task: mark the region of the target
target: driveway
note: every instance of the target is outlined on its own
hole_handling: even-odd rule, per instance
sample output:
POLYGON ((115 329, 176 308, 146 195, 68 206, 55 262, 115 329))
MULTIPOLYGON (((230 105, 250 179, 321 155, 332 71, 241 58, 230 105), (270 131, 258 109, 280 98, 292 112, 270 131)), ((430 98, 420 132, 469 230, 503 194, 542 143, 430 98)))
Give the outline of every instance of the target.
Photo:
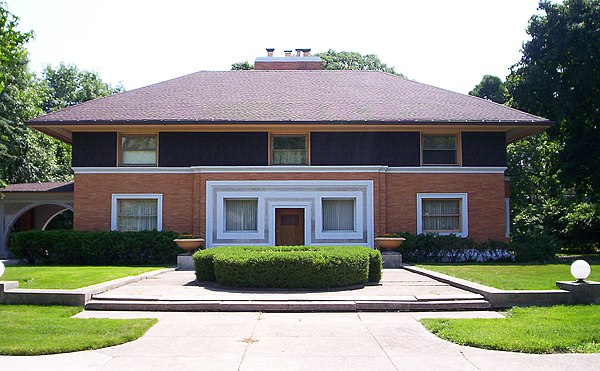
POLYGON ((600 362, 600 354, 584 355, 565 354, 535 355, 490 351, 456 345, 440 339, 423 328, 418 319, 426 317, 475 317, 500 318, 500 314, 493 312, 395 313, 267 313, 247 312, 225 313, 217 312, 195 313, 160 312, 114 312, 84 311, 76 317, 126 318, 153 317, 159 318, 159 322, 137 341, 104 349, 58 355, 27 357, 0 357, 1 368, 7 370, 154 370, 400 370, 594 370, 600 362))

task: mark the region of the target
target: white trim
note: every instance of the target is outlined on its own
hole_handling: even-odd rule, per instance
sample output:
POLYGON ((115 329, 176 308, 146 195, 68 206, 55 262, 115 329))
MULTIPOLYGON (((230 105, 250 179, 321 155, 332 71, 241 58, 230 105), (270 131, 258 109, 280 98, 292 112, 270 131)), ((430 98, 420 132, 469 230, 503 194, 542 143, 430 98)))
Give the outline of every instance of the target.
POLYGON ((388 173, 475 173, 479 174, 492 173, 504 173, 507 167, 472 167, 450 166, 423 166, 421 167, 389 167, 387 170, 388 173))
POLYGON ((217 196, 217 203, 222 206, 217 208, 217 239, 260 239, 264 238, 264 218, 260 218, 264 213, 264 201, 251 192, 225 192, 227 193, 222 193, 217 196), (226 224, 225 201, 228 199, 252 199, 257 201, 257 231, 226 231, 226 224))
POLYGON ((373 180, 332 180, 264 181, 256 180, 254 181, 206 181, 206 247, 214 247, 232 244, 218 240, 223 239, 246 240, 235 244, 268 245, 275 245, 275 208, 305 208, 305 245, 356 245, 373 247, 374 239, 374 213, 373 180), (340 233, 319 231, 317 224, 322 225, 322 217, 316 210, 312 210, 312 203, 317 208, 321 209, 320 201, 322 197, 327 198, 356 198, 356 236, 353 235, 351 239, 361 239, 367 242, 337 242, 327 243, 322 240, 337 240, 350 239, 346 236, 347 232, 340 233), (222 203, 224 198, 259 198, 259 213, 257 221, 258 233, 252 236, 244 236, 240 234, 230 235, 224 231, 223 211, 213 209, 222 203), (268 188, 277 186, 293 187, 296 191, 274 190, 268 188), (341 188, 324 191, 313 188, 317 186, 324 186, 341 188), (362 191, 344 190, 343 187, 364 187, 362 191), (239 190, 227 190, 226 187, 235 187, 239 190), (298 187, 307 189, 298 191, 298 187), (251 188, 245 192, 244 187, 251 188), (213 231, 216 237, 213 240, 213 231), (264 234, 268 229, 268 235, 264 234), (216 216, 212 217, 214 211, 216 216))
POLYGON ((471 167, 449 166, 424 166, 406 167, 370 166, 305 166, 301 165, 293 166, 286 166, 273 165, 269 166, 203 166, 181 167, 73 167, 74 174, 171 174, 212 173, 323 173, 347 172, 374 173, 462 173, 474 173, 478 174, 495 173, 504 173, 507 167, 471 167))
MULTIPOLYGON (((417 234, 423 233, 422 218, 422 199, 432 199, 439 198, 446 199, 444 198, 455 199, 461 199, 461 219, 462 231, 459 233, 454 233, 458 236, 467 237, 468 235, 468 208, 467 193, 417 193, 417 234)), ((438 233, 441 235, 447 235, 452 233, 438 233)))
POLYGON ((187 173, 192 173, 191 168, 189 167, 140 167, 128 166, 126 167, 72 167, 75 174, 154 174, 187 173))
POLYGON ((511 232, 511 226, 510 207, 510 198, 506 197, 508 198, 505 198, 505 222, 506 226, 505 231, 505 236, 506 238, 510 238, 511 232))
POLYGON ((112 194, 111 199, 111 230, 114 231, 118 230, 118 199, 157 199, 157 230, 160 231, 162 230, 163 199, 163 194, 112 194))
POLYGON ((287 172, 298 173, 325 172, 385 172, 388 166, 316 166, 294 165, 287 166, 283 165, 272 165, 268 166, 210 166, 206 167, 196 166, 190 167, 194 173, 289 173, 287 172))

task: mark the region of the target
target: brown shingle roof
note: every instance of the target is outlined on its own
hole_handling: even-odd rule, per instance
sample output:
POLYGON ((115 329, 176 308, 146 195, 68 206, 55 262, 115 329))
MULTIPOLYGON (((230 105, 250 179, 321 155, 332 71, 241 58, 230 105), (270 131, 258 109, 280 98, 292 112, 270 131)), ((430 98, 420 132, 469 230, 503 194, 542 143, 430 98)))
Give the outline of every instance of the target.
POLYGON ((549 124, 548 120, 478 98, 453 92, 378 71, 225 71, 221 72, 199 72, 134 90, 87 102, 33 119, 29 124, 72 124, 93 123, 97 124, 136 123, 226 123, 230 122, 277 123, 309 122, 366 123, 398 122, 403 123, 458 123, 471 122, 549 124))
POLYGON ((6 186, 6 188, 0 190, 3 192, 52 192, 56 193, 61 192, 73 192, 74 188, 74 182, 46 182, 44 183, 31 183, 11 184, 6 186))

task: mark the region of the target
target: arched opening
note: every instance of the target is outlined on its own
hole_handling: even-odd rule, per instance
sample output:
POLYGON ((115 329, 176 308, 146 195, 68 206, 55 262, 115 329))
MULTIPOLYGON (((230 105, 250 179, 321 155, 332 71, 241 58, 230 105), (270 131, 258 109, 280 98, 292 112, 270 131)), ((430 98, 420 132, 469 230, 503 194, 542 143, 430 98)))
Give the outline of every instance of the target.
POLYGON ((64 230, 73 230, 73 211, 66 209, 63 210, 58 212, 48 219, 44 226, 43 225, 42 230, 55 230, 59 229, 64 230))
POLYGON ((4 236, 6 245, 10 251, 10 235, 14 232, 33 230, 64 229, 73 229, 73 210, 71 205, 60 203, 44 203, 42 204, 33 204, 21 210, 13 221, 8 226, 6 235, 4 236))

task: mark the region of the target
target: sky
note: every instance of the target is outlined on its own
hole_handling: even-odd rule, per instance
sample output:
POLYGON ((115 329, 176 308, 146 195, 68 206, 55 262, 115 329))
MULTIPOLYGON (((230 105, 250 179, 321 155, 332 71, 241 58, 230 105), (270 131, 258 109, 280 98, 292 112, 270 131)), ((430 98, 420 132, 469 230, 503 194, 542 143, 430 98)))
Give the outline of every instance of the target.
POLYGON ((411 0, 371 1, 337 0, 270 1, 130 0, 2 0, 6 2, 9 11, 20 18, 19 30, 33 30, 37 37, 26 45, 30 55, 30 68, 39 72, 48 64, 71 63, 82 69, 98 72, 105 82, 122 85, 129 90, 199 71, 229 70, 232 63, 247 60, 252 63, 257 56, 266 56, 265 48, 275 48, 275 56, 283 56, 283 49, 312 48, 312 54, 330 49, 375 54, 385 63, 411 79, 461 93, 467 93, 488 73, 505 79, 511 66, 520 60, 522 43, 529 38, 525 31, 529 18, 537 12, 537 0, 411 0))

